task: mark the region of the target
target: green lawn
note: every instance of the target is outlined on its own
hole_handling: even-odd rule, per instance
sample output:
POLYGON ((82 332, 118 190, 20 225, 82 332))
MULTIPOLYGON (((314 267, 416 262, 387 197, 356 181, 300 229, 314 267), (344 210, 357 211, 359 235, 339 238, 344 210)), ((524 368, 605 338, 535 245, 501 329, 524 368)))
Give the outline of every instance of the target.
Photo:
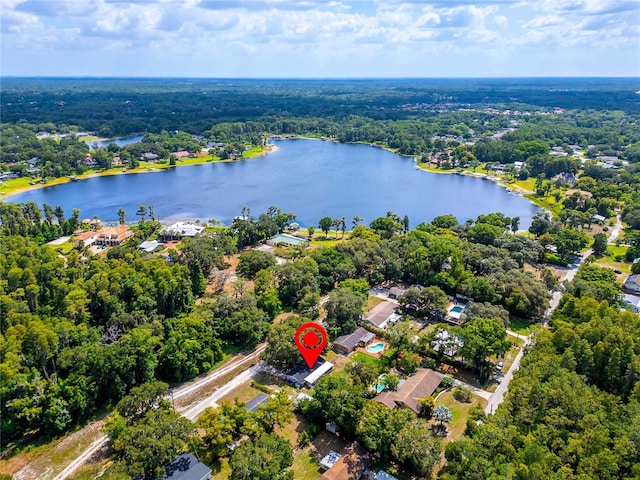
POLYGON ((373 368, 378 372, 380 372, 382 368, 381 363, 379 359, 368 355, 362 352, 356 351, 350 357, 352 361, 371 366, 373 368))
POLYGON ((313 457, 311 446, 306 448, 294 456, 293 466, 294 478, 301 480, 313 480, 320 479, 322 475, 320 472, 320 467, 313 457))
POLYGON ((453 391, 448 391, 440 396, 436 403, 437 407, 441 405, 447 407, 451 410, 452 417, 452 421, 448 424, 449 434, 448 438, 455 440, 459 439, 463 434, 466 427, 466 423, 471 407, 475 405, 478 405, 484 408, 488 402, 484 399, 474 395, 470 403, 463 403, 456 400, 453 395, 453 391))
POLYGON ((532 329, 536 325, 527 321, 517 318, 510 318, 510 325, 509 329, 516 333, 523 335, 528 335, 532 329))

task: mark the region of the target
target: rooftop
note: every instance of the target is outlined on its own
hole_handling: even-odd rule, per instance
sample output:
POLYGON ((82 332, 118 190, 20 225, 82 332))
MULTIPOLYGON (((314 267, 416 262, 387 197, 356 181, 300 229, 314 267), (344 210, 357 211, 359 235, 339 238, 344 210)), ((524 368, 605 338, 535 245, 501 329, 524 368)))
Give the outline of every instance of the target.
POLYGON ((360 327, 353 332, 353 333, 341 336, 335 339, 333 343, 334 345, 338 345, 342 347, 347 350, 352 350, 356 348, 360 342, 366 343, 374 339, 376 335, 368 331, 362 327, 360 327))
POLYGON ((275 244, 284 244, 288 246, 297 246, 305 244, 307 242, 303 239, 289 234, 282 233, 274 236, 269 240, 275 244))
POLYGON ((371 457, 367 451, 360 445, 356 442, 354 442, 346 447, 342 453, 342 456, 336 461, 334 465, 330 468, 322 475, 321 480, 342 480, 359 479, 371 462, 371 457))
POLYGON ((398 406, 403 406, 411 409, 416 413, 420 413, 421 409, 420 400, 433 394, 441 382, 442 375, 432 370, 428 369, 420 368, 403 383, 399 386, 397 391, 386 391, 375 397, 376 401, 385 405, 390 408, 394 408, 398 406))
POLYGON ((261 393, 255 397, 245 405, 246 410, 249 412, 253 412, 257 411, 258 406, 262 404, 268 400, 268 396, 265 394, 261 393))
POLYGON ((185 453, 177 456, 171 464, 166 469, 167 476, 165 480, 205 480, 211 478, 211 469, 202 463, 193 455, 189 453, 185 453))
POLYGON ((395 313, 396 307, 395 303, 387 302, 385 301, 377 305, 371 310, 366 314, 365 319, 369 322, 377 327, 379 327, 388 321, 389 317, 395 313))
POLYGON ((197 225, 192 223, 184 222, 176 222, 163 230, 164 233, 173 233, 178 234, 184 237, 194 237, 201 233, 205 230, 205 226, 197 225))

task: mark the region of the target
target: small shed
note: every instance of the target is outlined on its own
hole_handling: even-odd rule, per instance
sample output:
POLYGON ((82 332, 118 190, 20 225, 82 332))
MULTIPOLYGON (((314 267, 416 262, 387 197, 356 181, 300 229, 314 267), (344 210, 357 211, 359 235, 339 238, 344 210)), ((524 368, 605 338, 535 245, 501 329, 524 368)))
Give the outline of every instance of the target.
POLYGON ((256 412, 259 406, 260 405, 264 403, 268 400, 268 396, 265 394, 259 394, 246 404, 245 407, 248 412, 256 412))

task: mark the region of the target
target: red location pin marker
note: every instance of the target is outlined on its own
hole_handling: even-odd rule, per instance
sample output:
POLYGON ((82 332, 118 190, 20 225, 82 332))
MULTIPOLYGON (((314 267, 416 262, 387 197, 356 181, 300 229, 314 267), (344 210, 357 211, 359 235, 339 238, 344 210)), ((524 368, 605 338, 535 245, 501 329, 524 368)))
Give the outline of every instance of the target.
POLYGON ((295 343, 302 356, 310 369, 312 369, 319 357, 327 342, 327 334, 323 327, 313 322, 309 322, 300 326, 297 330, 295 336, 295 343))

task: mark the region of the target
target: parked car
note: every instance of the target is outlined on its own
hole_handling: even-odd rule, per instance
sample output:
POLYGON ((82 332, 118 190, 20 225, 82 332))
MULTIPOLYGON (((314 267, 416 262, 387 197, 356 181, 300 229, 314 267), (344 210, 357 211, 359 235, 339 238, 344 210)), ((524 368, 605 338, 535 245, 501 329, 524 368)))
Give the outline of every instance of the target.
POLYGON ((613 270, 615 274, 622 274, 622 271, 618 269, 615 269, 613 270))
POLYGON ((504 365, 502 361, 498 363, 496 367, 496 370, 501 371, 502 371, 504 365))

